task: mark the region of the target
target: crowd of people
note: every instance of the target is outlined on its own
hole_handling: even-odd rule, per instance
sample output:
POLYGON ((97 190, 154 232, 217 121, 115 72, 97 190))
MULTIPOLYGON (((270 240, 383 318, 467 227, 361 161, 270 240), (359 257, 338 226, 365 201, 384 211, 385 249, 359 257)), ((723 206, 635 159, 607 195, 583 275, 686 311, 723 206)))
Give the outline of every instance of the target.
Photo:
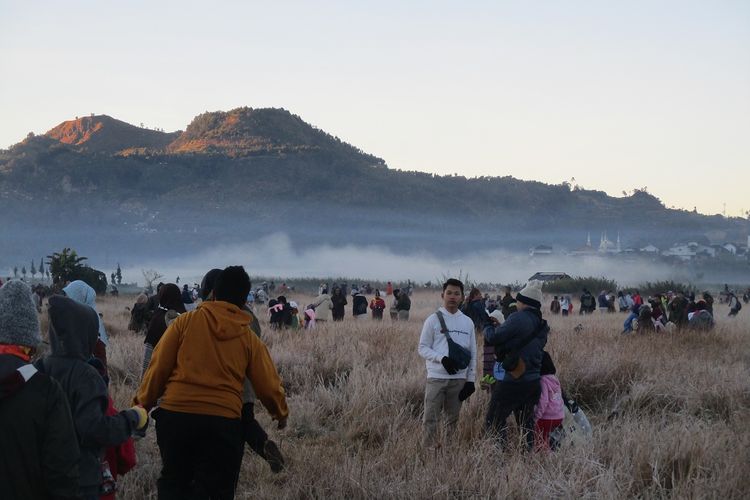
MULTIPOLYGON (((145 435, 152 417, 163 468, 157 482, 158 498, 234 498, 245 444, 277 473, 286 467, 280 449, 255 418, 255 403, 260 402, 282 430, 290 414, 280 376, 262 339, 258 314, 267 314, 270 329, 312 329, 317 324, 344 320, 350 300, 352 319, 382 321, 386 306, 393 321, 409 321, 411 284, 398 290, 389 282, 384 293, 367 285, 352 286, 337 284, 321 286, 315 299, 303 308, 283 294, 268 299, 274 288, 264 285, 253 291, 247 272, 239 266, 210 270, 195 288, 160 282, 154 295, 139 294, 131 311, 129 328, 144 335, 142 380, 129 408, 118 412, 109 394, 108 337, 93 288, 81 280, 72 281, 47 298, 49 349, 42 357, 35 354, 42 342, 40 327, 42 296, 21 280, 11 280, 0 287, 0 445, 8 460, 0 461, 0 498, 114 498, 118 476, 127 473, 137 463, 133 441, 145 435)), ((550 329, 543 315, 542 282, 531 281, 514 295, 508 286, 493 299, 476 288, 466 291, 461 281, 449 278, 442 286, 441 307, 424 320, 417 348, 426 368, 423 421, 423 444, 428 450, 441 447, 440 420, 445 420, 447 431, 454 434, 463 402, 476 393, 479 361, 477 335, 483 339, 480 388, 491 393, 484 424, 487 433, 508 447, 508 419, 513 413, 526 450, 550 451, 558 447, 564 434, 563 419, 573 418, 580 432, 591 432, 584 413, 564 392, 551 354, 545 350, 550 329)), ((627 315, 623 332, 688 328, 707 330, 713 326, 714 300, 707 291, 698 297, 678 291, 643 298, 637 291, 601 292, 596 298, 586 289, 580 299, 580 314, 616 311, 627 315)), ((572 314, 571 296, 555 296, 548 307, 551 314, 572 314)), ((726 298, 731 316, 736 316, 743 304, 733 293, 726 298)), ((284 283, 279 291, 292 292, 284 283)))

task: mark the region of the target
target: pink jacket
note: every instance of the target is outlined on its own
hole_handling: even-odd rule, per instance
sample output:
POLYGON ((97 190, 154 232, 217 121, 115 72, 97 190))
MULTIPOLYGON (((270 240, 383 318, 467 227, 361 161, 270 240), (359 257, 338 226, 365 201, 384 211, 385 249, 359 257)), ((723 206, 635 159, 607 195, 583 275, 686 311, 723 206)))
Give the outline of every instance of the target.
POLYGON ((559 381, 555 375, 543 375, 540 380, 541 386, 541 394, 540 399, 535 409, 535 420, 558 420, 564 418, 564 404, 562 396, 561 386, 559 381))

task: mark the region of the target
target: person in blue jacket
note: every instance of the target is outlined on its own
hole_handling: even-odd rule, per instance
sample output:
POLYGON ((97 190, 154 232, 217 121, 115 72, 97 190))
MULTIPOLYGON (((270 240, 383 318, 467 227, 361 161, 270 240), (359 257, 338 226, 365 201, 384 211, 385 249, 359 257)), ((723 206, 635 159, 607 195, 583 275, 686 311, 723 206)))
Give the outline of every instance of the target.
POLYGON ((534 407, 537 403, 541 394, 540 373, 543 350, 546 344, 549 328, 541 313, 542 297, 542 282, 532 279, 516 296, 517 312, 510 314, 503 324, 498 326, 496 320, 486 323, 484 329, 485 342, 495 347, 498 361, 506 360, 502 377, 493 386, 491 399, 485 422, 486 429, 497 435, 502 445, 507 445, 507 419, 512 412, 524 435, 527 450, 531 450, 534 442, 534 407), (510 362, 517 355, 518 360, 515 370, 510 362))

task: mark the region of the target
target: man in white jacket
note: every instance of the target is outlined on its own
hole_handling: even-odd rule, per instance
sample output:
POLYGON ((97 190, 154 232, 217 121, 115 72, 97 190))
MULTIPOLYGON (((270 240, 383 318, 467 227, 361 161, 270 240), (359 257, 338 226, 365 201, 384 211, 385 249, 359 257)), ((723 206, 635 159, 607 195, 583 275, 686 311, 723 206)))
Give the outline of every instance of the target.
POLYGON ((435 447, 440 414, 444 411, 449 430, 453 431, 456 427, 462 402, 474 392, 474 387, 477 359, 477 353, 474 324, 471 319, 459 310, 464 294, 464 287, 460 280, 450 278, 443 286, 442 298, 443 306, 438 311, 443 317, 448 332, 444 333, 437 313, 433 313, 425 321, 421 333, 418 350, 421 357, 426 360, 427 378, 425 393, 423 426, 424 434, 423 444, 427 447, 435 447), (449 349, 446 335, 471 353, 471 360, 466 368, 460 370, 455 361, 449 357, 449 349))

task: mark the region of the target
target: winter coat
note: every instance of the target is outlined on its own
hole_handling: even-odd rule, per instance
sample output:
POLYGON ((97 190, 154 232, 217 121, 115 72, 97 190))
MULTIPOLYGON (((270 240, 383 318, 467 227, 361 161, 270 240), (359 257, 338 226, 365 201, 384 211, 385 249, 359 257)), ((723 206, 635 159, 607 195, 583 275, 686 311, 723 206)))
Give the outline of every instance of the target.
POLYGON ((510 294, 506 294, 500 301, 501 311, 505 320, 512 314, 511 310, 510 305, 516 302, 516 301, 510 294))
POLYGON ((485 308, 485 307, 481 297, 465 304, 462 308, 462 312, 472 320, 476 330, 480 330, 489 317, 485 308))
POLYGON ((320 294, 313 303, 314 308, 316 316, 316 320, 325 321, 331 321, 332 317, 331 310, 332 312, 333 306, 331 296, 328 294, 320 294))
POLYGON ((158 343, 167 328, 165 316, 170 309, 182 313, 186 312, 179 288, 175 285, 170 283, 162 286, 159 291, 158 300, 159 304, 149 323, 144 343, 155 347, 158 343))
POLYGON ((98 371, 86 361, 91 358, 98 335, 98 316, 94 310, 63 296, 52 296, 49 300, 49 316, 50 322, 49 337, 51 354, 34 365, 39 371, 47 374, 59 383, 67 397, 76 431, 81 452, 79 467, 80 477, 80 494, 85 495, 98 494, 102 477, 100 461, 105 447, 119 445, 128 439, 137 425, 138 417, 134 410, 126 410, 112 417, 105 416, 108 405, 107 386, 98 371))
POLYGON ((46 374, 40 373, 31 365, 12 355, 0 355, 0 463, 0 499, 20 499, 77 498, 79 485, 79 468, 80 452, 67 399, 60 385, 46 374))
POLYGON ((361 294, 358 294, 353 297, 353 316, 365 315, 367 314, 368 304, 367 300, 365 296, 361 294))
POLYGON ((540 381, 541 389, 541 393, 539 401, 535 408, 535 420, 559 420, 564 418, 564 404, 560 382, 555 375, 542 375, 540 381))
POLYGON ((396 301, 396 307, 397 311, 409 311, 411 306, 411 302, 407 292, 402 292, 401 294, 400 292, 396 301))
POLYGON ((332 313, 333 319, 339 320, 344 318, 345 314, 345 307, 348 303, 346 296, 342 293, 334 293, 330 298, 332 305, 332 313))
MULTIPOLYGON (((108 464, 115 483, 119 476, 125 474, 134 468, 137 462, 135 447, 132 437, 120 445, 107 448, 104 457, 108 464)), ((108 407, 106 413, 107 417, 117 415, 118 412, 114 406, 111 397, 108 400, 108 407)), ((115 500, 115 491, 110 494, 101 496, 100 500, 115 500)))
POLYGON ((160 407, 171 411, 191 414, 210 415, 234 419, 241 419, 243 383, 246 377, 250 379, 256 395, 274 419, 279 420, 288 416, 288 407, 279 376, 266 346, 251 330, 252 315, 227 302, 221 301, 209 301, 203 303, 195 310, 179 316, 169 327, 153 354, 134 402, 150 409, 158 403, 160 407))
POLYGON ((496 326, 489 324, 484 328, 484 338, 486 343, 497 347, 500 351, 507 352, 516 348, 529 333, 536 332, 536 336, 520 350, 520 356, 524 361, 526 368, 525 373, 518 379, 514 379, 508 371, 503 381, 515 383, 539 380, 543 349, 546 344, 549 328, 538 309, 527 308, 510 315, 503 324, 496 326))

